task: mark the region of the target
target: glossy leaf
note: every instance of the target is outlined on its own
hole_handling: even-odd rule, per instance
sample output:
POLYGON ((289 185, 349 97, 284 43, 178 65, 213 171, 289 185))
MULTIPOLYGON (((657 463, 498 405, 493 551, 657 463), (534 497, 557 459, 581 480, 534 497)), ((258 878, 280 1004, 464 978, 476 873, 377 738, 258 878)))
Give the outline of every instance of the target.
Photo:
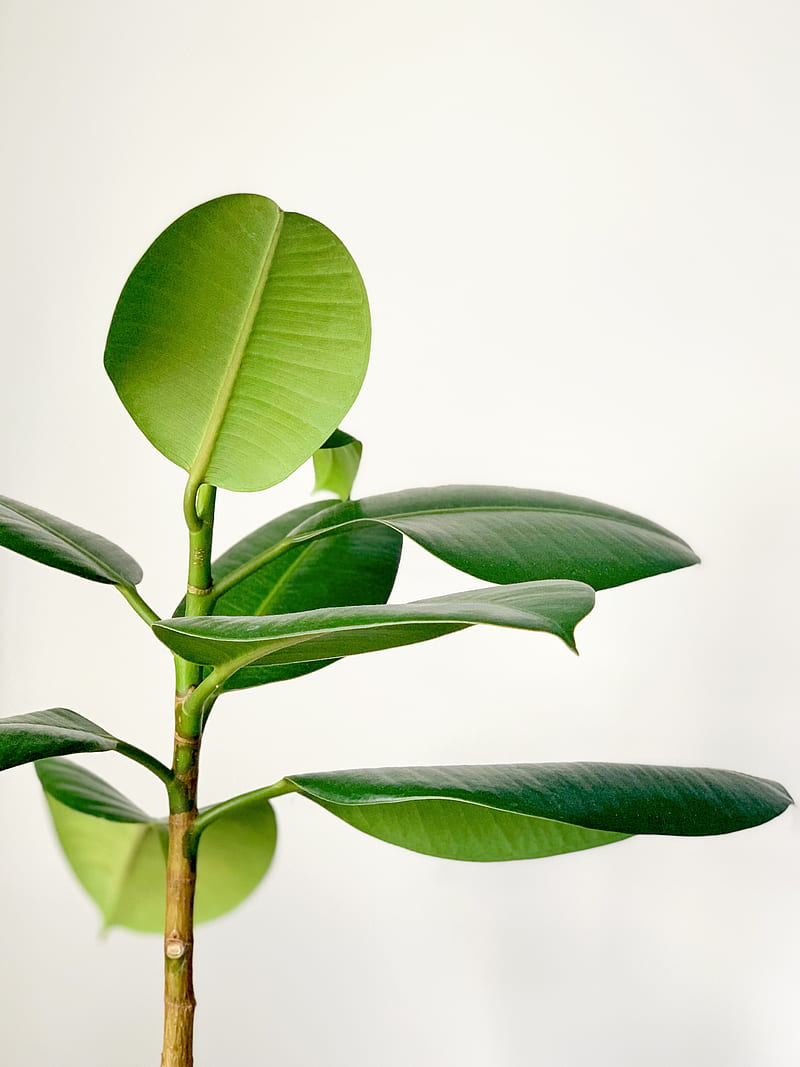
POLYGON ((43 564, 101 583, 134 586, 141 582, 142 572, 139 564, 122 549, 99 535, 23 503, 0 496, 0 545, 43 564))
POLYGON ((336 428, 357 395, 366 370, 371 330, 366 294, 358 270, 344 246, 324 225, 302 215, 282 212, 274 202, 258 195, 238 194, 215 199, 185 213, 156 239, 132 272, 117 303, 106 346, 105 365, 120 398, 143 433, 164 455, 190 472, 191 480, 236 490, 261 490, 281 481, 312 455, 336 428))
POLYGON ((699 559, 684 540, 642 517, 591 500, 552 492, 489 486, 448 486, 407 490, 343 503, 309 518, 287 536, 292 542, 322 536, 355 524, 379 522, 391 526, 455 568, 489 582, 506 583, 560 578, 582 581, 599 590, 692 565, 699 559))
POLYGON ((98 725, 70 710, 61 708, 53 708, 14 717, 0 719, 0 771, 47 757, 87 752, 109 751, 117 747, 118 741, 98 725))
POLYGON ((314 492, 328 491, 333 493, 341 500, 349 500, 353 485, 359 469, 363 450, 362 442, 343 431, 337 430, 313 456, 315 475, 314 492))
POLYGON ((228 668, 258 663, 295 663, 380 650, 428 640, 479 623, 555 634, 574 649, 574 626, 590 611, 595 598, 591 588, 580 583, 553 581, 479 589, 405 604, 340 607, 267 617, 211 617, 165 620, 154 624, 153 631, 172 651, 192 662, 228 668))
MULTIPOLYGON (((37 764, 37 771, 46 794, 59 840, 76 876, 100 909, 106 927, 121 926, 145 932, 163 932, 167 834, 167 821, 151 819, 106 782, 67 760, 46 760, 37 764)), ((268 870, 275 849, 276 829, 274 816, 269 802, 258 798, 221 815, 203 834, 198 845, 198 868, 195 922, 204 922, 232 910, 256 888, 268 870)))
POLYGON ((792 799, 779 783, 726 770, 596 763, 561 764, 383 768, 294 775, 287 778, 301 793, 363 832, 408 849, 445 858, 480 861, 534 858, 593 847, 638 834, 697 836, 729 833, 764 823, 784 811, 792 799))
MULTIPOLYGON (((336 606, 385 603, 391 592, 397 572, 402 546, 402 537, 393 529, 377 526, 346 530, 329 538, 306 542, 292 548, 248 574, 221 596, 214 606, 214 615, 275 615, 336 606)), ((273 520, 244 538, 215 561, 212 569, 215 581, 223 579, 276 543, 303 518, 330 506, 330 501, 305 505, 273 520)), ((297 677, 322 668, 336 660, 246 668, 237 672, 225 685, 225 689, 239 689, 297 677)))

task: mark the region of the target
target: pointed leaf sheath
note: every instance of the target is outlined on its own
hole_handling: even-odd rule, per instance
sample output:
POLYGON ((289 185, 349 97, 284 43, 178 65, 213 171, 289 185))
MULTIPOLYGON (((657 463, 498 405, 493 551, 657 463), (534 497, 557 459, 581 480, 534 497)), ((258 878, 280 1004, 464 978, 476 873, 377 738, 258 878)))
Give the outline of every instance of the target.
MULTIPOLYGON (((389 598, 397 573, 402 546, 402 536, 389 527, 377 525, 349 529, 325 539, 303 542, 258 567, 224 593, 215 603, 214 614, 252 616, 287 614, 313 609, 358 604, 383 604, 389 598)), ((214 580, 218 582, 280 541, 297 523, 331 505, 328 500, 303 506, 273 520, 244 538, 215 561, 212 568, 214 580)), ((330 659, 317 662, 244 668, 226 682, 225 689, 239 689, 297 677, 328 666, 336 660, 330 659)), ((176 614, 183 615, 182 605, 176 614)))
POLYGON ((0 720, 0 771, 47 757, 89 752, 108 751, 117 749, 118 740, 94 723, 67 709, 55 708, 0 720))
POLYGON ((793 801, 779 783, 726 770, 594 763, 528 765, 381 768, 294 775, 286 777, 301 793, 361 831, 404 848, 444 858, 483 861, 535 858, 599 846, 636 834, 692 836, 724 834, 759 825, 777 816, 793 801))
MULTIPOLYGON (((163 929, 167 831, 166 821, 151 818, 105 781, 68 760, 50 759, 37 762, 37 773, 45 791, 59 841, 76 876, 99 907, 106 927, 124 926, 138 931, 160 933, 163 929)), ((275 818, 268 800, 255 799, 221 815, 203 834, 199 844, 195 922, 204 922, 232 910, 256 888, 269 868, 276 842, 275 818)))
POLYGON ((593 589, 580 583, 552 581, 474 590, 406 604, 341 607, 265 617, 209 617, 165 620, 153 625, 154 634, 174 652, 192 662, 225 668, 225 672, 258 663, 280 664, 304 662, 375 651, 425 641, 479 623, 555 634, 574 649, 574 626, 590 611, 594 601, 593 589))
POLYGON ((125 285, 114 314, 106 346, 105 366, 123 403, 142 432, 168 458, 190 472, 190 479, 234 490, 260 490, 280 482, 312 455, 336 428, 357 395, 366 370, 370 341, 370 322, 366 294, 358 270, 344 246, 325 226, 305 216, 282 212, 274 202, 258 195, 239 194, 218 198, 188 211, 162 233, 145 253, 125 285))
POLYGON ((343 503, 306 520, 287 536, 295 542, 365 523, 382 523, 396 529, 450 565, 483 580, 500 584, 558 578, 586 582, 597 591, 695 564, 699 559, 685 541, 647 519, 591 500, 551 492, 491 486, 446 486, 406 490, 343 503))
POLYGON ((0 496, 0 545, 49 566, 101 583, 134 586, 141 582, 142 572, 139 564, 122 549, 104 538, 31 506, 0 496))

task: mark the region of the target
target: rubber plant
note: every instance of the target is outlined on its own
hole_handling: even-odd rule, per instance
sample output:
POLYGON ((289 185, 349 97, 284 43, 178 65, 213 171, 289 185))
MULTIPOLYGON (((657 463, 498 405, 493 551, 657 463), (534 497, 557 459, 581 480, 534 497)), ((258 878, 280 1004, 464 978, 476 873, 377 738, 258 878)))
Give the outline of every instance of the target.
POLYGON ((33 507, 0 497, 0 544, 39 562, 117 589, 175 661, 175 700, 163 725, 175 744, 170 766, 72 710, 53 708, 0 720, 0 767, 34 762, 61 844, 78 878, 99 906, 106 924, 164 933, 165 1009, 162 1067, 188 1067, 192 1062, 194 923, 228 912, 254 889, 269 867, 277 836, 272 801, 295 792, 366 834, 433 856, 474 861, 531 859, 601 846, 636 834, 718 835, 764 823, 784 810, 791 798, 778 783, 726 770, 605 764, 403 767, 298 773, 198 811, 198 770, 204 728, 215 702, 235 690, 295 679, 347 657, 429 640, 479 624, 552 634, 573 650, 575 625, 592 609, 597 591, 697 563, 686 541, 647 519, 591 500, 533 489, 474 486, 419 488, 350 500, 362 444, 339 427, 361 387, 370 348, 370 320, 364 284, 346 248, 325 226, 258 195, 229 195, 198 205, 169 226, 146 251, 123 287, 108 334, 104 365, 123 404, 152 445, 189 474, 182 506, 189 535, 186 595, 167 616, 147 605, 137 590, 143 571, 125 551, 94 533, 33 507), (275 486, 313 456, 318 488, 334 494, 270 520, 211 562, 216 490, 255 491, 275 486), (405 537, 486 586, 409 603, 388 603, 405 537), (102 779, 64 756, 115 750, 162 781, 168 814, 153 819, 102 779))

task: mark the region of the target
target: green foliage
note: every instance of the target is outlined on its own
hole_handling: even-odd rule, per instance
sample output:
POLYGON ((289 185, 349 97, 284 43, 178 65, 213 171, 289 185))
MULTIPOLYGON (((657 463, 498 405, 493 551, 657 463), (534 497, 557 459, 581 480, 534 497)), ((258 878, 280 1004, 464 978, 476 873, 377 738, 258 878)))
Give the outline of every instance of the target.
POLYGON ((293 775, 286 778, 307 797, 363 832, 407 849, 451 859, 489 861, 534 858, 595 847, 638 834, 692 836, 729 833, 761 824, 783 812, 792 798, 775 782, 723 770, 611 764, 563 764, 385 768, 293 775))
POLYGON ((561 578, 584 582, 600 590, 695 564, 699 559, 682 538, 640 516, 587 499, 557 493, 493 486, 445 486, 401 491, 344 503, 310 517, 286 536, 290 544, 365 522, 387 524, 452 566, 486 582, 505 583, 561 578))
POLYGON ((324 225, 302 215, 284 212, 270 199, 254 195, 223 196, 190 210, 164 231, 143 255, 123 289, 111 323, 104 363, 120 398, 143 433, 168 458, 190 472, 192 484, 206 483, 234 490, 260 490, 280 482, 312 455, 337 427, 361 388, 369 354, 370 324, 366 293, 356 266, 341 242, 324 225))
MULTIPOLYGON (((331 536, 301 543, 264 562, 259 562, 287 532, 307 517, 331 506, 328 501, 304 505, 269 522, 244 538, 223 554, 211 567, 216 585, 238 573, 243 574, 214 603, 213 614, 239 616, 284 615, 316 608, 363 604, 383 604, 389 599, 400 561, 402 536, 390 528, 379 526, 349 529, 331 536)), ((317 670, 336 661, 323 661, 243 668, 226 681, 224 689, 239 689, 297 677, 317 670)), ((184 600, 175 612, 180 618, 185 614, 184 600)))
POLYGON ((0 770, 45 758, 85 752, 109 751, 117 747, 117 740, 96 724, 67 709, 54 708, 0 720, 0 770))
POLYGON ((191 947, 193 923, 225 914, 251 893, 269 869, 277 838, 271 801, 287 791, 300 793, 366 834, 415 851, 451 859, 489 861, 544 857, 608 844, 636 834, 719 835, 758 825, 781 813, 792 800, 779 784, 725 770, 584 763, 471 767, 385 768, 296 775, 197 812, 199 754, 210 707, 223 692, 296 678, 346 657, 430 640, 479 624, 551 633, 574 649, 574 628, 594 605, 594 592, 692 565, 699 559, 683 539, 641 516, 581 497, 510 487, 452 486, 412 489, 350 501, 363 444, 338 428, 359 392, 369 356, 370 320, 364 285, 349 252, 325 226, 256 195, 237 194, 199 205, 170 225, 147 250, 124 285, 109 331, 104 364, 127 411, 156 448, 189 473, 183 508, 189 532, 189 583, 173 619, 160 619, 135 590, 142 570, 128 554, 103 538, 30 506, 0 497, 0 545, 52 567, 117 587, 176 660, 175 718, 167 725, 174 752, 171 768, 67 708, 58 708, 0 720, 0 770, 34 760, 61 845, 80 882, 99 906, 105 924, 145 931, 165 930, 165 1067, 186 1067, 191 1061, 191 947), (307 504, 266 522, 211 563, 216 487, 246 491, 274 486, 312 456, 318 489, 340 498, 307 504), (405 537, 488 587, 402 604, 389 604, 405 537), (170 817, 150 817, 104 780, 61 756, 114 750, 155 773, 165 787, 170 817))
POLYGON ((138 564, 122 549, 100 536, 31 506, 0 496, 0 545, 43 564, 101 583, 134 586, 141 582, 142 572, 138 564))
MULTIPOLYGON (((106 927, 121 926, 142 932, 161 932, 164 922, 167 833, 167 820, 151 818, 105 781, 68 760, 50 759, 37 762, 37 773, 45 791, 59 841, 75 875, 99 908, 106 927)), ((274 815, 269 800, 254 799, 221 816, 200 838, 197 861, 198 867, 195 921, 200 923, 224 915, 251 894, 266 874, 273 856, 277 835, 274 815)))
POLYGON ((343 431, 337 430, 313 456, 315 475, 314 491, 330 491, 344 501, 350 498, 353 485, 360 465, 363 449, 362 442, 343 431))
POLYGON ((167 620, 154 624, 154 633, 175 653, 191 662, 225 668, 225 674, 252 664, 306 662, 381 650, 428 640, 480 623, 554 634, 574 649, 574 626, 593 608, 594 590, 580 582, 532 582, 473 590, 401 605, 356 606, 319 609, 285 616, 251 617, 207 617, 167 620))

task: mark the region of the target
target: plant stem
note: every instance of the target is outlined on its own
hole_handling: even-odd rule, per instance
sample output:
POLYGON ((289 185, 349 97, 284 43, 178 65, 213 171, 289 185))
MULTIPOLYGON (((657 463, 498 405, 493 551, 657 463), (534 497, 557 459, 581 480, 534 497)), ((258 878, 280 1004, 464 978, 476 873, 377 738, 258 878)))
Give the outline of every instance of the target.
MULTIPOLYGON (((193 1067, 193 1023, 196 1002, 193 987, 193 917, 196 876, 196 852, 191 845, 197 813, 197 790, 204 704, 196 701, 187 706, 189 698, 202 680, 203 668, 176 657, 175 739, 170 796, 169 840, 168 848, 164 953, 165 959, 165 1005, 162 1067, 193 1067)), ((211 555, 215 493, 214 487, 204 485, 186 496, 184 508, 189 528, 189 561, 186 606, 187 617, 207 613, 211 591, 211 555)))
POLYGON ((155 622, 159 621, 160 617, 144 600, 138 592, 133 586, 121 585, 117 585, 116 587, 122 595, 140 617, 150 626, 155 622))

